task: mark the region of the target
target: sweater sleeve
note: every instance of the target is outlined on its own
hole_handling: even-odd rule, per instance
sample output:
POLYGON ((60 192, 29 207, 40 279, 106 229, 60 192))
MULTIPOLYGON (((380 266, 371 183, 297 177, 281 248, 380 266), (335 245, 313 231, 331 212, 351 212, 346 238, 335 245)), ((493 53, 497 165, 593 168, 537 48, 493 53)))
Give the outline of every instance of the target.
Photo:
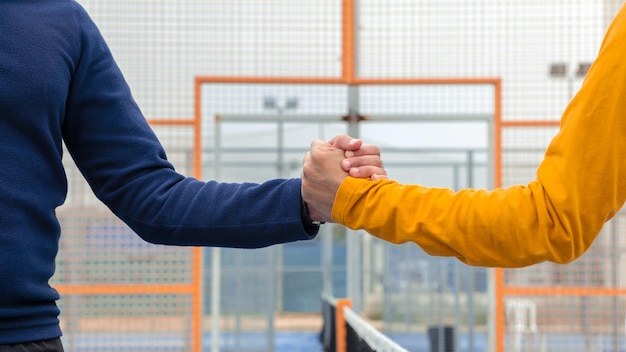
POLYGON ((181 245, 196 245, 242 247, 257 247, 312 238, 317 233, 303 226, 301 215, 300 179, 276 179, 261 184, 205 182, 178 174, 168 161, 164 150, 133 98, 126 82, 101 34, 84 10, 77 5, 75 21, 80 34, 74 59, 75 63, 63 126, 63 138, 73 158, 97 197, 144 239, 154 243, 181 245))
POLYGON ((338 189, 332 215, 334 220, 354 229, 364 229, 375 236, 394 243, 415 242, 431 255, 453 256, 470 265, 501 267, 522 267, 545 261, 564 263, 570 262, 582 255, 590 246, 606 222, 618 212, 626 200, 626 116, 624 110, 626 99, 626 61, 623 56, 626 45, 626 7, 622 8, 608 30, 596 60, 590 69, 580 90, 567 107, 562 117, 560 130, 551 142, 537 171, 537 179, 527 184, 488 191, 467 189, 456 192, 449 190, 402 184, 387 180, 375 181, 347 178, 338 189))

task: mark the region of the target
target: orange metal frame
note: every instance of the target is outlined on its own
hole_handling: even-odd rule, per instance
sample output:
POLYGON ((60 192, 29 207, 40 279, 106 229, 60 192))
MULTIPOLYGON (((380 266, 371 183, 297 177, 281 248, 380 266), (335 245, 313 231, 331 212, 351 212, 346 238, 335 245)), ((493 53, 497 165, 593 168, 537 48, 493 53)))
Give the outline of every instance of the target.
POLYGON ((335 329, 336 333, 335 337, 336 348, 336 352, 346 352, 347 349, 346 342, 347 333, 343 308, 346 307, 351 307, 351 301, 348 299, 338 299, 336 303, 335 312, 335 329))
MULTIPOLYGON (((192 248, 192 267, 191 282, 187 284, 120 284, 116 285, 68 284, 55 285, 61 295, 130 295, 153 294, 170 294, 191 295, 192 299, 191 335, 192 339, 192 352, 198 352, 202 351, 202 329, 201 325, 202 317, 202 253, 201 248, 192 248)), ((147 122, 154 126, 188 126, 194 128, 193 165, 193 176, 202 179, 201 156, 201 120, 197 118, 191 119, 152 119, 147 122)))
MULTIPOLYGON (((192 342, 191 347, 193 352, 202 352, 202 313, 203 309, 202 304, 202 248, 192 248, 192 281, 190 285, 178 285, 182 289, 187 288, 179 293, 184 294, 190 294, 192 297, 192 306, 191 329, 192 342)), ((193 119, 185 120, 150 120, 149 122, 153 125, 186 126, 192 127, 194 131, 193 152, 193 176, 198 179, 202 179, 202 119, 201 114, 196 113, 193 119)), ((196 94, 196 107, 199 107, 198 103, 200 96, 196 94)), ((175 288, 177 285, 169 285, 170 288, 175 288)))
MULTIPOLYGON (((466 84, 483 84, 494 85, 494 174, 494 182, 496 187, 500 187, 502 183, 502 152, 501 145, 502 127, 518 126, 530 126, 532 122, 518 123, 502 122, 502 108, 501 103, 502 91, 501 80, 497 78, 433 78, 411 79, 378 79, 356 78, 346 75, 344 69, 344 75, 341 79, 331 78, 291 77, 287 78, 269 77, 236 77, 202 76, 196 77, 196 119, 201 119, 202 112, 201 93, 201 86, 206 83, 246 83, 287 84, 291 83, 308 84, 339 84, 362 85, 403 85, 418 84, 422 85, 447 84, 453 85, 466 84)), ((496 325, 496 351, 500 352, 504 351, 504 334, 505 330, 504 311, 504 295, 512 294, 511 289, 504 287, 503 273, 502 269, 496 269, 495 273, 496 325)))
MULTIPOLYGON (((621 288, 603 287, 543 287, 521 286, 512 286, 506 285, 504 278, 504 273, 506 269, 495 269, 496 311, 496 351, 501 352, 505 350, 504 341, 506 324, 505 320, 504 303, 506 296, 556 296, 560 297, 585 296, 626 296, 626 289, 621 288)), ((502 128, 536 127, 558 127, 561 121, 501 121, 498 134, 501 135, 502 128)), ((502 167, 496 167, 496 185, 502 186, 502 167)), ((497 153, 502 154, 501 143, 497 143, 497 153)))
MULTIPOLYGON (((502 94, 501 79, 488 77, 478 78, 449 78, 381 79, 359 78, 356 71, 356 17, 355 0, 343 0, 343 18, 342 73, 341 77, 267 77, 197 76, 195 80, 195 121, 202 121, 202 108, 201 93, 202 85, 206 83, 230 83, 301 84, 333 84, 356 85, 400 85, 419 84, 423 85, 448 84, 452 85, 467 84, 481 84, 494 85, 494 159, 495 180, 496 186, 501 186, 501 131, 503 126, 508 124, 502 122, 501 107, 502 94)), ((504 329, 503 294, 502 271, 496 271, 496 326, 498 351, 503 351, 504 329)), ((339 304, 350 304, 342 301, 337 305, 337 314, 343 314, 339 304)), ((338 338, 337 351, 341 351, 340 347, 338 338)), ((338 337, 340 333, 345 333, 345 331, 338 331, 338 337)))

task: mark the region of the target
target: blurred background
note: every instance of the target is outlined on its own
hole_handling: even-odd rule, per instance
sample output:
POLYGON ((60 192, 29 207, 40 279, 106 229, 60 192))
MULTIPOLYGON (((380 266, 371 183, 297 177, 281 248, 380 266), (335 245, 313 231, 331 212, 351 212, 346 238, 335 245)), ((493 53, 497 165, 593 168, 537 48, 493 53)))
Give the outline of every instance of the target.
MULTIPOLYGON (((595 58, 607 26, 622 5, 622 0, 394 0, 384 1, 362 0, 80 0, 101 30, 145 114, 180 173, 203 179, 231 182, 261 182, 273 178, 299 177, 303 157, 311 141, 346 133, 380 147, 389 176, 402 182, 457 189, 502 187, 531 182, 548 143, 558 130, 562 110, 576 93, 595 58)), ((328 351, 320 336, 324 325, 323 296, 350 299, 353 311, 409 351, 624 351, 626 229, 622 212, 609 223, 587 254, 567 266, 548 264, 513 270, 468 267, 453 258, 431 258, 414 244, 392 245, 334 224, 325 224, 316 239, 255 250, 168 247, 146 244, 96 200, 70 159, 66 159, 70 196, 58 212, 64 230, 53 285, 59 290, 66 351, 328 351), (434 347, 427 331, 443 327, 449 342, 434 347)))

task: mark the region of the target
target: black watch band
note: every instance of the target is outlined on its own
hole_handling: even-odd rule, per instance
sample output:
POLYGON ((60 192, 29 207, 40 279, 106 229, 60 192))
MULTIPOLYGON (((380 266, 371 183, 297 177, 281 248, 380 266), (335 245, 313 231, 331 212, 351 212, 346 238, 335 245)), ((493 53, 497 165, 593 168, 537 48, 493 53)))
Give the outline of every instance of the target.
POLYGON ((313 226, 318 227, 322 224, 324 224, 324 222, 311 219, 308 211, 308 207, 305 201, 302 198, 301 209, 301 217, 304 224, 308 226, 313 226))

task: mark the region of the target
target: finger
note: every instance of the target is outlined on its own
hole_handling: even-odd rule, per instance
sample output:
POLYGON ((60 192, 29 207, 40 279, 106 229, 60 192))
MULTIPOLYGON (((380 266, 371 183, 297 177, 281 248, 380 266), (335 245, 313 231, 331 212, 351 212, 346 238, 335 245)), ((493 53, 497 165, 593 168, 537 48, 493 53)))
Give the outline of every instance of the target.
POLYGON ((310 161, 311 157, 311 152, 309 151, 307 151, 304 156, 303 159, 303 164, 305 164, 310 161))
POLYGON ((347 157, 359 156, 368 155, 380 155, 380 149, 377 145, 367 144, 362 144, 359 150, 346 150, 345 155, 347 157))
POLYGON ((345 139, 350 139, 350 137, 344 134, 339 134, 337 135, 328 141, 329 144, 332 145, 336 143, 340 140, 345 139))
POLYGON ((373 175, 386 176, 386 171, 384 168, 370 165, 364 165, 366 166, 354 167, 350 168, 349 171, 350 176, 357 178, 371 178, 373 175))
POLYGON ((330 144, 328 143, 318 139, 316 139, 311 142, 310 147, 311 151, 314 148, 318 148, 322 145, 328 146, 330 144))
POLYGON ((362 139, 355 139, 349 136, 344 134, 340 134, 331 139, 328 143, 335 148, 342 149, 348 151, 354 151, 359 150, 362 146, 362 139))
POLYGON ((370 175, 370 179, 374 181, 376 180, 385 179, 389 179, 388 175, 384 175, 374 174, 371 177, 370 175))
POLYGON ((315 140, 311 142, 309 153, 311 158, 315 158, 317 155, 321 154, 330 149, 332 149, 330 145, 326 142, 321 140, 315 140))
POLYGON ((368 165, 372 166, 383 167, 383 163, 381 158, 376 155, 366 155, 362 156, 347 158, 342 162, 342 166, 346 172, 349 168, 356 167, 366 166, 368 165))

